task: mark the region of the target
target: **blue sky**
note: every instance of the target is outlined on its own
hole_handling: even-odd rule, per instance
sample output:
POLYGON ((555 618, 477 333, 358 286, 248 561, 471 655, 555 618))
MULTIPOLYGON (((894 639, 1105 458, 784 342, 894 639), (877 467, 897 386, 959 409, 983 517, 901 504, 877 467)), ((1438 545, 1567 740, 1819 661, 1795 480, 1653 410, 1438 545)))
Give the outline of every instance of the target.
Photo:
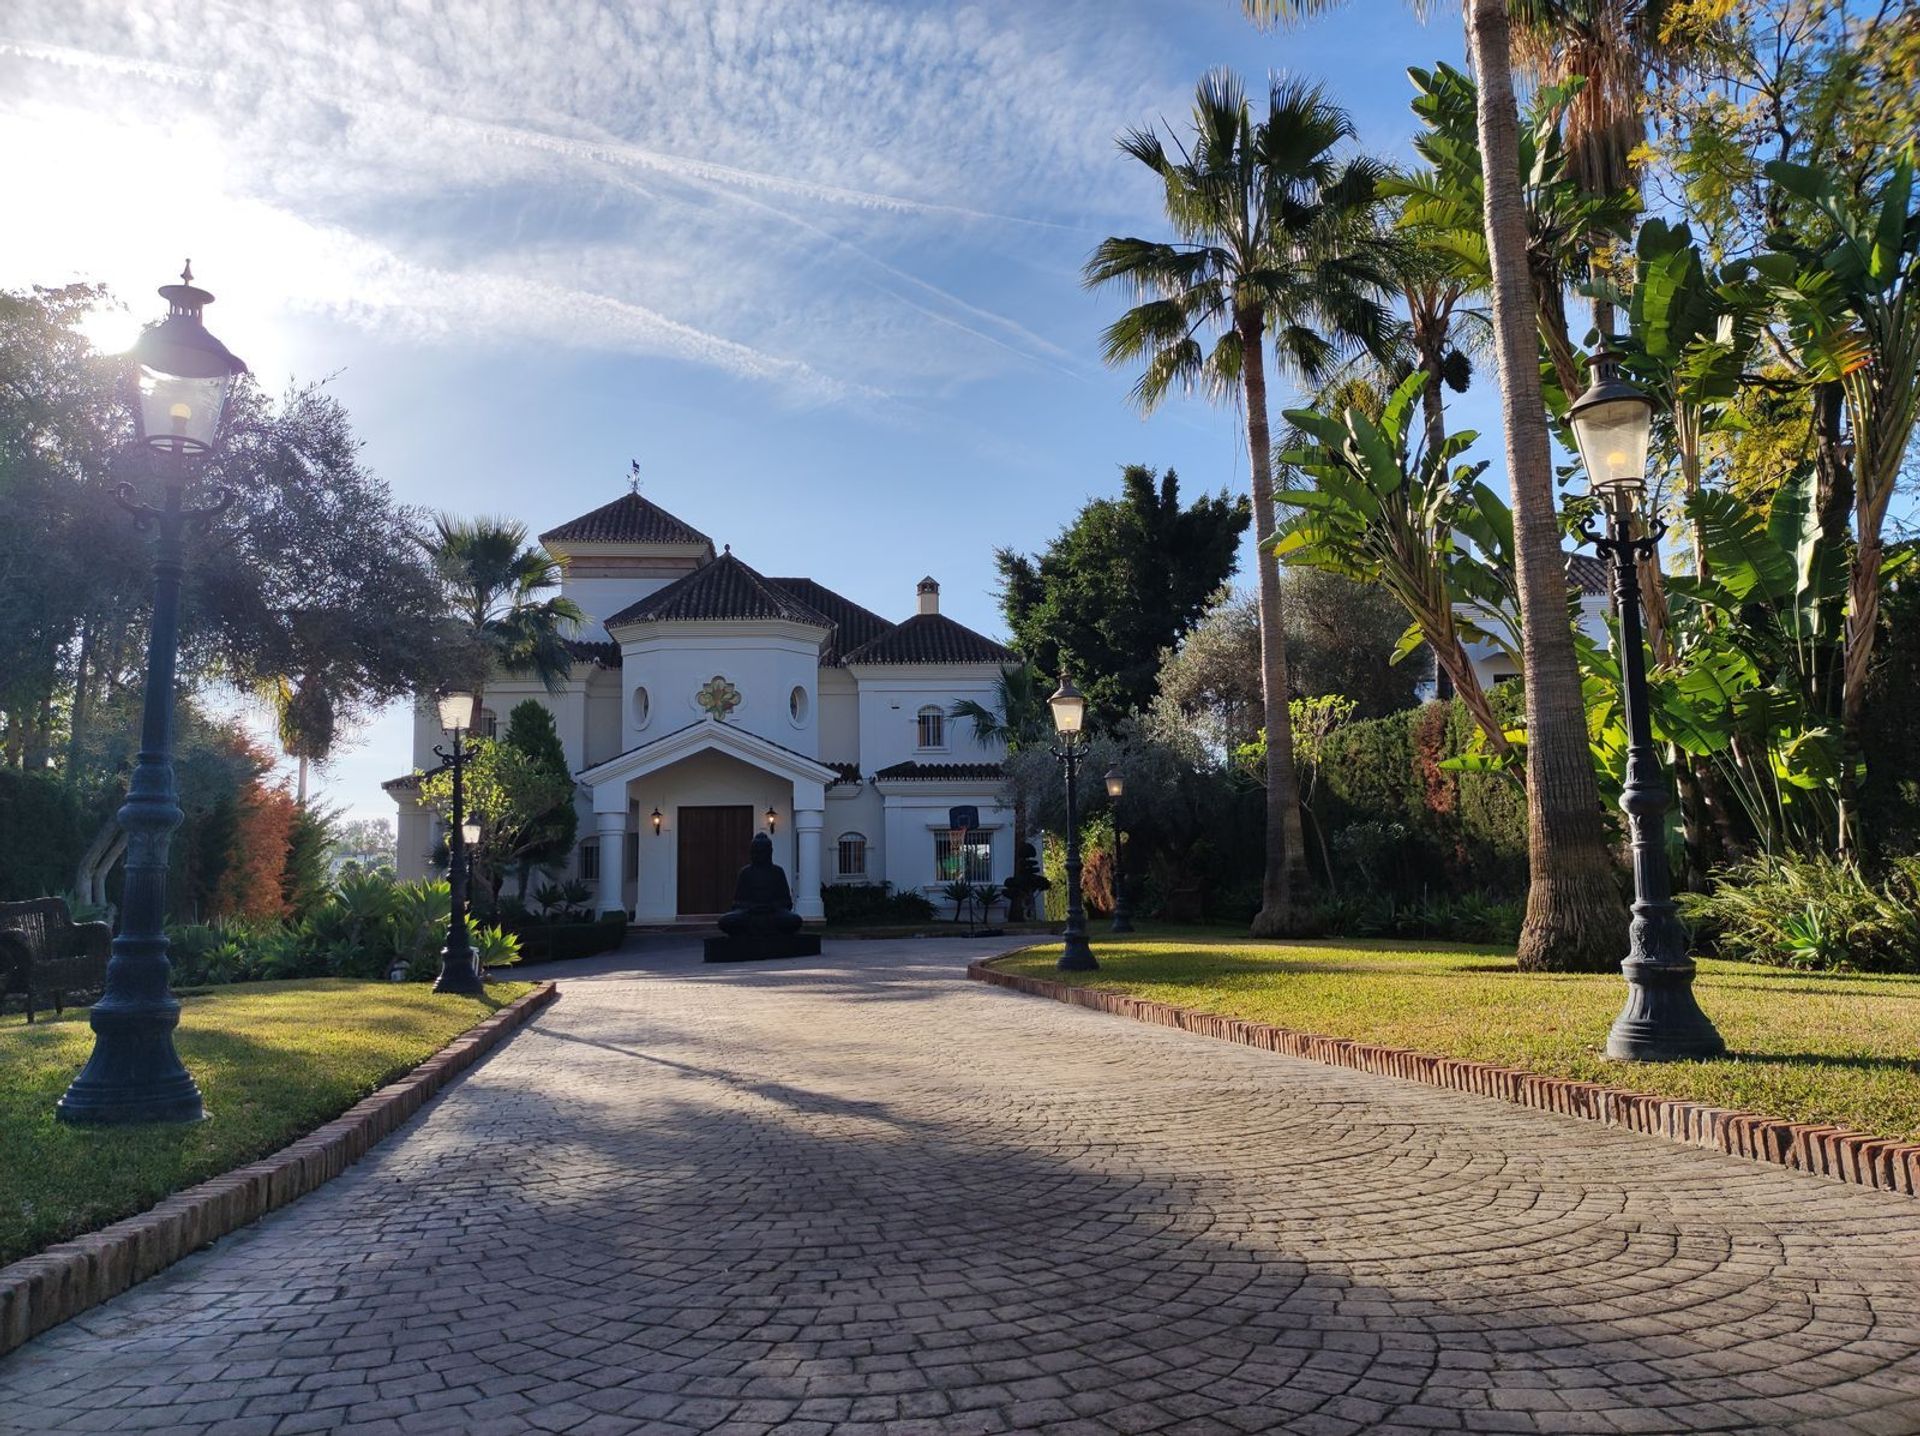
MULTIPOLYGON (((0 18, 0 185, 38 199, 29 222, 0 225, 0 286, 106 279, 145 317, 184 254, 219 298, 208 321, 270 387, 325 376, 353 414, 370 463, 409 504, 521 516, 537 531, 617 496, 637 458, 648 495, 766 572, 809 575, 886 614, 905 617, 919 576, 937 574, 949 614, 997 632, 991 551, 1003 543, 1036 549, 1129 461, 1178 468, 1188 492, 1247 484, 1240 416, 1196 398, 1142 419, 1125 402, 1132 376, 1100 367, 1097 334, 1123 301, 1080 291, 1078 267, 1106 233, 1161 233, 1152 183, 1112 142, 1122 127, 1183 117, 1199 74, 1224 62, 1259 89, 1270 71, 1322 78, 1376 153, 1402 153, 1411 124, 1405 66, 1461 58, 1459 21, 1445 11, 1423 28, 1398 0, 1364 0, 1302 28, 1261 34, 1230 0, 892 5, 843 0, 682 0, 455 5, 419 0, 132 3, 121 0, 16 0, 0 18)), ((328 799, 361 816, 391 814, 376 784, 408 766, 404 715, 390 715, 353 740, 321 780, 328 799)), ((1487 389, 1456 406, 1456 424, 1490 428, 1487 389)))

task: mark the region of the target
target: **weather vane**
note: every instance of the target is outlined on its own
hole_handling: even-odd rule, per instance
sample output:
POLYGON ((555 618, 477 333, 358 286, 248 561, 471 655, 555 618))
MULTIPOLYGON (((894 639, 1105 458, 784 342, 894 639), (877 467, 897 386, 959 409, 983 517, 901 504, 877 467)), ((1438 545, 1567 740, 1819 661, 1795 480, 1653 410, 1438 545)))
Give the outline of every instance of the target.
POLYGON ((630 494, 638 495, 641 486, 640 471, 640 466, 637 459, 630 460, 629 489, 630 494))

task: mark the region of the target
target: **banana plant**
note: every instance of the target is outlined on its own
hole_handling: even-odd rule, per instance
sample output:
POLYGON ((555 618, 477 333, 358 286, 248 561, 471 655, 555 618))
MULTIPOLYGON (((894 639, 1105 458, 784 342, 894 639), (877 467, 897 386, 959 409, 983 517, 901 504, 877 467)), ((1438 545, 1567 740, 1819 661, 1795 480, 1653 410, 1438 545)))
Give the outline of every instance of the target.
MULTIPOLYGON (((1758 842, 1769 850, 1827 851, 1838 838, 1841 792, 1862 775, 1833 717, 1834 656, 1842 636, 1848 579, 1847 554, 1824 534, 1810 468, 1780 486, 1764 514, 1733 495, 1709 488, 1694 496, 1687 509, 1704 545, 1704 574, 1670 577, 1677 656, 1674 664, 1650 676, 1655 732, 1688 753, 1709 757, 1736 798, 1758 842)), ((1597 690, 1614 677, 1602 655, 1590 654, 1597 690)))
POLYGON ((1469 430, 1430 444, 1414 408, 1429 375, 1416 370, 1389 395, 1377 421, 1361 405, 1348 405, 1336 416, 1304 408, 1285 415, 1308 443, 1285 451, 1279 459, 1314 482, 1276 493, 1276 503, 1298 511, 1277 530, 1272 549, 1283 562, 1313 568, 1384 588, 1407 612, 1411 621, 1392 657, 1397 662, 1426 644, 1478 725, 1489 751, 1503 761, 1514 753, 1514 736, 1495 715, 1465 650, 1467 641, 1484 640, 1520 666, 1518 603, 1513 588, 1513 519, 1505 504, 1479 478, 1487 465, 1453 463, 1478 437, 1469 430))
POLYGON ((1845 731, 1856 740, 1864 709, 1886 559, 1883 537, 1886 515, 1920 418, 1920 211, 1915 208, 1915 157, 1911 145, 1871 195, 1846 190, 1827 172, 1776 160, 1765 171, 1778 188, 1808 203, 1826 224, 1808 240, 1784 234, 1775 237, 1776 251, 1751 261, 1753 272, 1783 308, 1792 350, 1815 382, 1839 385, 1851 451, 1844 451, 1853 493, 1854 547, 1848 578, 1841 712, 1845 731))

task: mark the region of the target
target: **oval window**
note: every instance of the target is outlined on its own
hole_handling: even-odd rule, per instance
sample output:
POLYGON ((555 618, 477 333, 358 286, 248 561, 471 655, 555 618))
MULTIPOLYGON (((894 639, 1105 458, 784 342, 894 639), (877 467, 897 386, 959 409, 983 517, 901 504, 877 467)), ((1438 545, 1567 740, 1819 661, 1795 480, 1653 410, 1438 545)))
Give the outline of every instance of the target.
POLYGON ((789 703, 790 719, 795 726, 803 726, 807 720, 809 709, 809 696, 805 686, 797 685, 791 690, 789 703))
POLYGON ((633 726, 637 729, 645 729, 650 719, 650 698, 647 688, 638 687, 633 691, 631 705, 633 726))

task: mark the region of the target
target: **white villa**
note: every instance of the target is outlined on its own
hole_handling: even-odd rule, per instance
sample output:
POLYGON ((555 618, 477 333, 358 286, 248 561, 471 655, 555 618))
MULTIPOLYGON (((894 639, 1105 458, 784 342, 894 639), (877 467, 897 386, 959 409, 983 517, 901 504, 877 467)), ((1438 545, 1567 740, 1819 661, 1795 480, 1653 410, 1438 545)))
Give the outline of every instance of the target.
MULTIPOLYGON (((767 578, 704 535, 635 492, 540 535, 564 568, 563 590, 591 619, 574 645, 577 660, 562 689, 550 694, 532 679, 489 682, 483 732, 528 697, 551 710, 579 786, 580 835, 568 871, 595 886, 598 911, 622 911, 641 924, 709 917, 728 908, 753 832, 769 829, 802 918, 822 918, 822 883, 881 883, 933 894, 958 871, 974 882, 1002 882, 1013 870, 1011 814, 999 799, 1001 750, 977 744, 969 725, 948 716, 956 699, 992 703, 1000 669, 1017 659, 1009 649, 939 613, 939 583, 921 579, 914 614, 895 624, 808 578, 767 578), (979 825, 955 853, 948 816, 956 805, 977 808, 979 825)), ((401 877, 423 876, 438 838, 435 818, 416 801, 417 777, 385 783, 398 805, 398 867, 401 877)), ((412 753, 416 769, 432 768, 441 734, 429 703, 416 719, 412 753)))

